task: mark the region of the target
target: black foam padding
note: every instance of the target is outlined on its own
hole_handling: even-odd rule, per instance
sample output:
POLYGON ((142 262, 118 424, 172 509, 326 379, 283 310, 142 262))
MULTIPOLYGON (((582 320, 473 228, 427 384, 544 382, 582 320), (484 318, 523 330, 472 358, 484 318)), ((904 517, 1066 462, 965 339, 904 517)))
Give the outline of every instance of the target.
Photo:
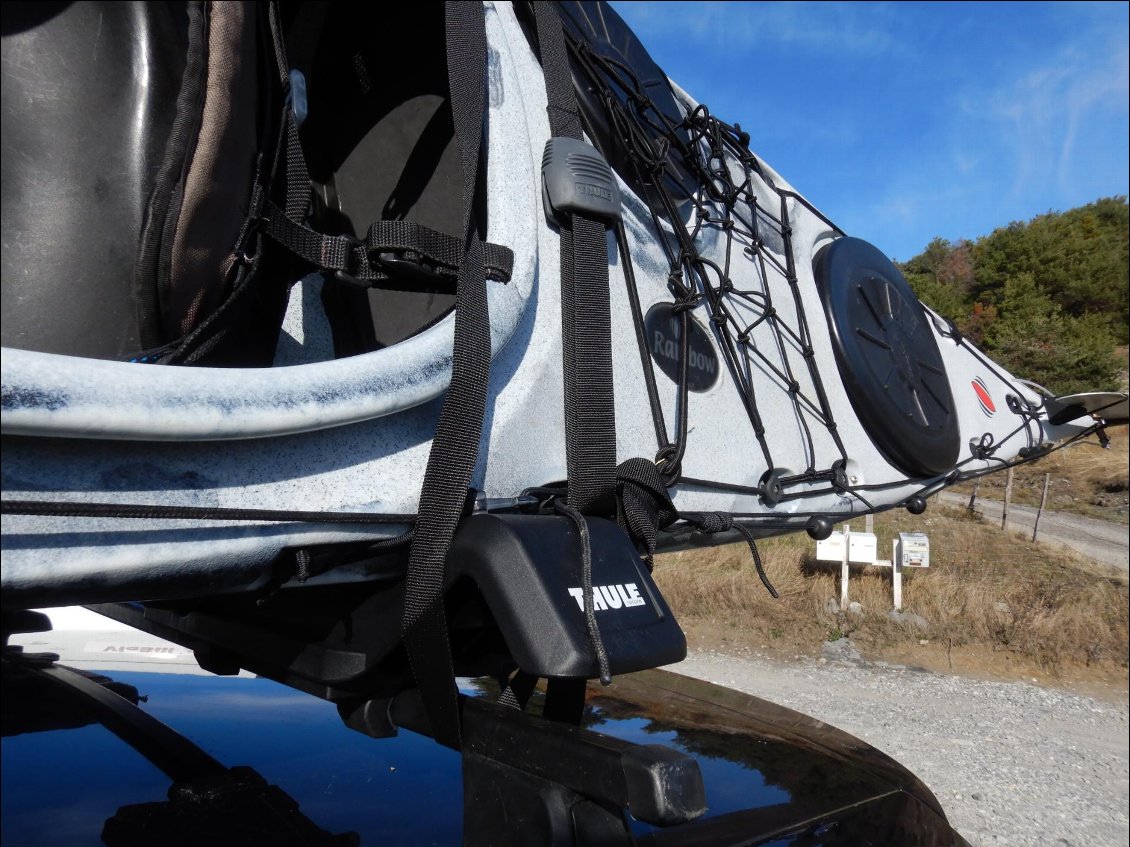
POLYGON ((138 333, 133 294, 133 274, 142 220, 173 120, 186 55, 188 22, 183 3, 158 4, 97 2, 68 4, 5 3, 2 45, 2 215, 4 231, 2 269, 2 341, 4 346, 112 360, 138 348, 138 333))
POLYGON ((820 249, 814 260, 814 275, 822 297, 839 371, 855 412, 878 449, 895 466, 911 477, 939 475, 953 467, 959 455, 960 433, 953 396, 937 342, 923 308, 901 273, 881 251, 863 240, 845 236, 820 249))

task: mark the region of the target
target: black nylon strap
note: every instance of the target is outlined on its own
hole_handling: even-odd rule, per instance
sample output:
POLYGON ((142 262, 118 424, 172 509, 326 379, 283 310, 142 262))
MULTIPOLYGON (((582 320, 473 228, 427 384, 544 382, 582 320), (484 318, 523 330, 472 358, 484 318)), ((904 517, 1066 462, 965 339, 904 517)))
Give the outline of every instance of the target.
MULTIPOLYGON (((465 252, 465 241, 414 222, 399 220, 378 220, 371 225, 364 241, 342 236, 323 235, 298 222, 287 212, 268 202, 265 208, 264 232, 274 241, 317 268, 330 271, 340 271, 358 280, 377 281, 390 279, 390 270, 381 264, 381 254, 394 254, 395 258, 411 261, 433 274, 455 281, 465 252)), ((513 253, 508 247, 485 242, 483 249, 487 279, 506 282, 512 277, 513 253)))
POLYGON ((281 14, 278 2, 271 2, 268 6, 268 18, 277 71, 281 87, 287 98, 282 119, 285 149, 285 193, 286 213, 292 219, 301 220, 305 217, 311 196, 309 176, 304 154, 299 136, 294 107, 290 100, 292 96, 290 75, 291 67, 287 54, 281 20, 281 14))
POLYGON ((565 357, 565 401, 569 503, 583 513, 608 516, 615 514, 615 467, 616 453, 609 289, 605 224, 582 215, 571 215, 571 230, 562 229, 562 238, 563 270, 562 308, 565 357), (570 273, 572 285, 565 283, 565 273, 570 273))
POLYGON ((524 709, 536 687, 539 677, 518 669, 506 683, 497 702, 501 705, 520 710, 524 709))
POLYGON ((309 176, 292 105, 285 109, 286 151, 286 210, 289 217, 299 220, 305 219, 310 203, 311 191, 309 176))
POLYGON ((442 594, 446 556, 465 505, 467 490, 477 457, 484 415, 490 363, 489 319, 482 245, 474 225, 474 205, 482 149, 486 80, 486 43, 484 9, 480 3, 448 2, 446 6, 447 66, 456 142, 459 151, 462 177, 464 252, 459 266, 451 382, 442 407, 423 482, 414 540, 409 559, 402 628, 412 670, 419 687, 435 740, 460 750, 461 738, 458 699, 442 594))
POLYGON ((61 517, 87 517, 156 520, 181 519, 227 521, 339 523, 353 524, 413 523, 415 516, 410 514, 381 514, 358 512, 334 512, 182 506, 158 504, 105 503, 100 502, 7 500, 0 501, 0 514, 10 514, 61 517))
POLYGON ((533 2, 539 50, 547 94, 547 108, 552 135, 577 139, 582 139, 582 126, 579 108, 576 100, 561 21, 554 3, 533 2))
MULTIPOLYGON (((564 395, 569 505, 586 514, 609 516, 615 514, 615 427, 607 248, 604 222, 582 214, 572 214, 561 229, 561 251, 562 325, 564 353, 564 395)), ((581 123, 560 19, 553 3, 534 3, 539 48, 546 85, 551 135, 581 139, 581 123)))

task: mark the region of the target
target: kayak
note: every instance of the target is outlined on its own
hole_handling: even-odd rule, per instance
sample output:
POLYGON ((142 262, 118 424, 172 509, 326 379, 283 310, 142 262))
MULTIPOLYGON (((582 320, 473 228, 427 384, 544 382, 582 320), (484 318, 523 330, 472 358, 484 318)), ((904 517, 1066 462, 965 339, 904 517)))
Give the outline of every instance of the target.
MULTIPOLYGON (((287 551, 352 547, 406 537, 421 510, 421 488, 459 350, 453 263, 423 249, 366 253, 363 271, 295 259, 294 235, 321 229, 319 249, 359 239, 367 222, 426 224, 438 243, 458 242, 458 162, 443 61, 443 26, 431 12, 413 13, 414 49, 362 49, 352 31, 369 20, 338 6, 324 13, 315 45, 291 38, 286 117, 306 154, 311 197, 303 217, 258 215, 260 253, 281 242, 289 253, 259 274, 256 312, 203 345, 208 326, 175 311, 186 296, 174 276, 200 219, 217 229, 237 200, 200 191, 188 166, 169 192, 184 203, 170 225, 169 279, 155 285, 165 336, 130 317, 147 295, 137 283, 177 127, 193 68, 192 22, 169 22, 164 9, 105 10, 106 72, 70 80, 71 124, 95 136, 53 133, 64 116, 31 114, 29 91, 62 73, 46 45, 91 45, 94 3, 30 21, 4 36, 5 61, 28 60, 29 80, 4 72, 5 126, 20 124, 4 141, 3 588, 6 605, 47 605, 260 589, 275 581, 287 551), (175 68, 157 54, 158 39, 188 45, 175 68), (129 83, 144 64, 155 76, 149 87, 129 83), (80 182, 108 186, 102 193, 74 190, 80 182)), ((505 258, 485 281, 489 378, 469 486, 477 512, 535 509, 572 477, 572 444, 589 445, 617 467, 637 458, 653 469, 678 515, 726 515, 710 537, 703 518, 658 526, 656 549, 805 530, 826 534, 834 523, 897 506, 918 510, 942 487, 1025 460, 1126 417, 1125 394, 1056 402, 994 362, 916 298, 899 271, 878 248, 844 233, 749 148, 749 134, 725 123, 663 75, 625 24, 603 3, 558 3, 587 150, 600 150, 608 171, 561 172, 577 154, 550 155, 551 96, 528 9, 493 1, 484 5, 487 54, 481 192, 485 253, 505 258), (595 264, 607 272, 604 329, 578 344, 571 321, 600 321, 565 297, 562 209, 595 200, 615 208, 601 225, 595 264)), ((302 579, 313 585, 384 579, 344 556, 302 579)), ((205 121, 214 96, 236 98, 248 82, 213 70, 205 87, 205 121)), ((250 133, 232 116, 218 134, 214 179, 223 176, 227 138, 250 133)), ((250 7, 235 25, 238 51, 256 38, 250 7)), ((226 267, 255 259, 242 240, 226 267)), ((201 130, 192 169, 214 140, 201 130)), ((217 51, 219 10, 212 11, 209 47, 217 51)), ((189 292, 200 305, 225 295, 203 289, 189 292)))

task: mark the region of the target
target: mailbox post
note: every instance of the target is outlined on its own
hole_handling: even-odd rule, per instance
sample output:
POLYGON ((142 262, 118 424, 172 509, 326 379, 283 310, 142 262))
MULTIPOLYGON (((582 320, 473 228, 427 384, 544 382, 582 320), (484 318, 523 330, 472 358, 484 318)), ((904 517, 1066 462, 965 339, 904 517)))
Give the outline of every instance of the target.
POLYGON ((877 537, 872 533, 851 532, 849 525, 845 525, 840 533, 834 533, 826 539, 817 542, 817 561, 841 562, 840 609, 846 609, 849 601, 848 587, 851 563, 860 564, 876 564, 877 548, 877 537))
POLYGON ((892 563, 893 602, 895 611, 901 611, 902 605, 902 569, 907 568, 929 568, 929 544, 928 537, 923 533, 899 533, 898 538, 892 541, 892 563))
POLYGON ((907 568, 929 568, 929 541, 925 533, 900 533, 892 543, 892 557, 890 561, 877 559, 877 538, 873 532, 851 532, 849 525, 844 525, 842 531, 817 542, 816 557, 818 561, 839 562, 841 567, 840 610, 846 609, 849 602, 849 585, 850 563, 887 567, 892 567, 893 598, 894 610, 902 610, 902 569, 907 568))

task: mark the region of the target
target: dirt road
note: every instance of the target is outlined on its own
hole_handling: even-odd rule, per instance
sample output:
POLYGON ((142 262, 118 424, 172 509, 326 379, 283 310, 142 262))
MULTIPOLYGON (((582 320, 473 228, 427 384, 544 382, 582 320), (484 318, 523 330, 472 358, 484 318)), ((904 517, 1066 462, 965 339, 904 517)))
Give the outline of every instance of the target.
MULTIPOLYGON (((1073 550, 1084 556, 1126 571, 1130 570, 1130 545, 1127 527, 1122 524, 1087 518, 1063 512, 1054 512, 1045 510, 1039 520, 1037 540, 1043 543, 1054 544, 1073 550)), ((1037 512, 1036 508, 1013 503, 1009 505, 1008 530, 1022 533, 1030 540, 1037 512)), ((976 501, 975 509, 991 522, 1000 523, 1003 503, 978 497, 976 501)), ((951 492, 942 492, 939 496, 943 504, 964 506, 968 505, 968 496, 951 492)))

